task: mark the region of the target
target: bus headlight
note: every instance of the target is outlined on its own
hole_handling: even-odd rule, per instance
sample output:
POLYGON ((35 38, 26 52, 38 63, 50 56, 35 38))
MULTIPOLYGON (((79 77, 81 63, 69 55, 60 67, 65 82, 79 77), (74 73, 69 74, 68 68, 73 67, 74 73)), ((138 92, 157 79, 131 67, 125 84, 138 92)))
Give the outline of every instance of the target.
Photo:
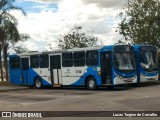
POLYGON ((100 77, 101 74, 99 70, 98 74, 100 77))
POLYGON ((141 75, 142 77, 146 77, 145 76, 142 72, 141 75))
POLYGON ((115 76, 119 78, 120 79, 124 78, 123 77, 115 73, 115 76))
POLYGON ((122 79, 123 77, 119 75, 119 77, 118 75, 119 79, 122 79))

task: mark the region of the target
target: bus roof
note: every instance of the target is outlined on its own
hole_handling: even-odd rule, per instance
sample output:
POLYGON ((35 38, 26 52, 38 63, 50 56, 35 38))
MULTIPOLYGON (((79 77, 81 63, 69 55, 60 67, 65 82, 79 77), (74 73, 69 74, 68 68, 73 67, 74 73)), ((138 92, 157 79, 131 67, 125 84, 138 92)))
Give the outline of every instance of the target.
POLYGON ((40 52, 34 51, 25 53, 17 54, 8 55, 11 56, 15 55, 22 56, 28 56, 32 55, 47 54, 53 54, 62 53, 69 52, 84 51, 95 50, 108 51, 112 51, 114 46, 120 46, 118 45, 108 45, 104 46, 105 45, 101 46, 97 46, 91 47, 80 48, 66 49, 61 49, 53 51, 46 51, 40 52))
MULTIPOLYGON (((45 51, 41 52, 33 51, 19 54, 16 55, 21 56, 26 56, 31 55, 44 54, 54 54, 59 53, 70 52, 81 51, 94 50, 98 50, 103 48, 104 47, 106 46, 96 46, 94 47, 90 47, 80 48, 66 49, 61 49, 53 51, 45 51)), ((16 54, 13 54, 9 56, 15 55, 16 54)))

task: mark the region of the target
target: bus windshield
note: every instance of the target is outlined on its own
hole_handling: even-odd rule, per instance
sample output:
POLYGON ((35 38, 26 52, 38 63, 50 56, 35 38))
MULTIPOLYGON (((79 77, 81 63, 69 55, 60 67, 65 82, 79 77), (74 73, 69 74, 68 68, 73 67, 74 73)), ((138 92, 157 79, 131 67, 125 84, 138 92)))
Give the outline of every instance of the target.
POLYGON ((133 53, 128 53, 130 52, 126 53, 123 52, 119 53, 114 53, 113 58, 114 67, 116 70, 125 71, 131 71, 136 69, 136 65, 135 54, 133 53))
POLYGON ((157 56, 156 49, 152 49, 148 48, 149 49, 144 49, 142 48, 140 52, 140 56, 141 60, 140 58, 140 64, 143 69, 151 71, 154 70, 158 69, 157 57, 155 56, 157 56))

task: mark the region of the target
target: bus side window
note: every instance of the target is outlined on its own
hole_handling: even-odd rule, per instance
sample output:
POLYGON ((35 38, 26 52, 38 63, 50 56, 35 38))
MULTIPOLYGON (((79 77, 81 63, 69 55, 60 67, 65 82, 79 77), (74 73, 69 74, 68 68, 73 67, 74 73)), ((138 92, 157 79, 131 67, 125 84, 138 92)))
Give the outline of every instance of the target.
POLYGON ((63 53, 62 56, 62 66, 65 67, 72 67, 73 65, 73 54, 71 53, 63 53))
POLYGON ((28 70, 29 68, 29 63, 28 58, 23 58, 22 61, 22 70, 28 70))
POLYGON ((40 68, 48 68, 49 66, 48 55, 40 55, 40 68))
POLYGON ((17 56, 17 58, 10 58, 10 67, 13 69, 19 69, 20 67, 20 60, 17 56))
POLYGON ((85 66, 85 52, 75 52, 74 55, 74 66, 85 66))
POLYGON ((98 51, 87 51, 86 54, 86 65, 89 66, 93 66, 98 65, 98 51))
POLYGON ((37 55, 33 55, 31 56, 30 57, 30 63, 32 68, 39 68, 39 56, 37 55))

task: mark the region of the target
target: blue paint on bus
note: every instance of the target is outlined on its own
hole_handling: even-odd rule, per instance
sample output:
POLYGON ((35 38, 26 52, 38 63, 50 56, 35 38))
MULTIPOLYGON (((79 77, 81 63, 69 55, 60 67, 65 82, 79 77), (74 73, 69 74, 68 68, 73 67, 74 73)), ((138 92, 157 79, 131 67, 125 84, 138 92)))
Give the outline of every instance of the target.
MULTIPOLYGON (((111 46, 105 46, 98 48, 87 49, 87 48, 83 50, 83 48, 76 50, 69 50, 64 52, 47 53, 45 52, 45 55, 48 55, 49 62, 49 67, 45 68, 47 71, 46 75, 42 75, 39 73, 35 71, 37 70, 31 67, 31 62, 30 56, 37 55, 39 56, 44 53, 32 53, 16 55, 9 55, 9 64, 10 82, 14 84, 21 85, 34 85, 34 81, 36 77, 38 77, 42 80, 42 84, 45 85, 51 85, 56 84, 53 82, 57 81, 58 84, 75 86, 86 85, 86 81, 88 77, 92 77, 95 79, 96 83, 98 86, 109 85, 114 85, 136 83, 137 81, 137 71, 135 65, 134 65, 136 61, 134 61, 130 60, 132 59, 134 60, 135 54, 132 46, 122 45, 123 46, 119 45, 118 46, 114 45, 109 45, 111 46), (80 73, 84 73, 80 76, 76 76, 76 77, 69 75, 71 76, 64 76, 71 79, 75 78, 79 78, 78 79, 72 80, 70 83, 68 79, 68 85, 64 77, 63 76, 64 72, 63 69, 67 67, 62 67, 63 57, 62 59, 62 54, 68 53, 68 51, 71 53, 79 51, 91 51, 95 51, 93 50, 98 51, 97 61, 98 65, 89 66, 88 65, 86 69, 80 71, 80 73), (51 56, 57 56, 57 53, 60 57, 61 63, 59 60, 61 74, 59 74, 59 68, 56 69, 52 71, 51 69, 51 56), (48 77, 47 74, 51 74, 48 77)), ((79 67, 74 67, 74 66, 70 68, 75 68, 79 69, 79 67)), ((52 58, 56 63, 56 58, 52 58)), ((44 69, 38 68, 37 67, 38 70, 42 70, 44 69)), ((153 73, 156 74, 158 73, 153 73)))
POLYGON ((150 45, 133 45, 136 55, 137 67, 137 81, 138 83, 143 82, 155 81, 158 80, 158 66, 157 55, 157 51, 155 47, 150 45), (147 63, 146 64, 146 65, 144 64, 143 66, 143 62, 147 63), (143 77, 143 81, 142 79, 143 77), (143 60, 144 59, 146 60, 143 60))

